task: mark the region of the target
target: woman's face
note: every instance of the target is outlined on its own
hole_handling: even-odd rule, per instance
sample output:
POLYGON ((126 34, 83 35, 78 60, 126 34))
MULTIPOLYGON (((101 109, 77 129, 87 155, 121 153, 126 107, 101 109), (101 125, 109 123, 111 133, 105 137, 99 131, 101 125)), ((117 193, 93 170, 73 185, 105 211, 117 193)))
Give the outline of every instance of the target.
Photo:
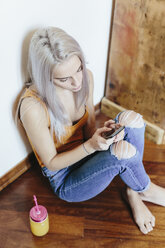
POLYGON ((78 92, 82 87, 82 63, 78 56, 77 55, 73 55, 60 64, 56 65, 53 71, 53 80, 54 84, 65 89, 67 89, 73 92, 78 92))

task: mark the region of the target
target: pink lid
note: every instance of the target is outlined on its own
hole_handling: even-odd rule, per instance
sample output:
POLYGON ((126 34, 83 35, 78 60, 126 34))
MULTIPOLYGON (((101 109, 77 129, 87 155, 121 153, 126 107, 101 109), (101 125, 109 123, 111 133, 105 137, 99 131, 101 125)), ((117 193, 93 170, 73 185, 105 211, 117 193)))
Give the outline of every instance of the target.
POLYGON ((40 205, 38 205, 38 211, 36 206, 35 206, 31 208, 30 212, 29 216, 30 214, 31 219, 32 219, 37 222, 40 222, 44 220, 45 218, 46 220, 47 214, 47 210, 44 206, 40 205))

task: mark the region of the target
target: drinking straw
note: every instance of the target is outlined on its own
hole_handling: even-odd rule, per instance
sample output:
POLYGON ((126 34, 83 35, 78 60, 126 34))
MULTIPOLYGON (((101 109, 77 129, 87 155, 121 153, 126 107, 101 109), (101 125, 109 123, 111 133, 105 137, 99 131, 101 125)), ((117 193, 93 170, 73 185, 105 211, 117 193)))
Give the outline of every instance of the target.
POLYGON ((37 214, 40 214, 39 205, 38 207, 37 199, 35 195, 33 195, 34 201, 36 206, 37 212, 37 214))

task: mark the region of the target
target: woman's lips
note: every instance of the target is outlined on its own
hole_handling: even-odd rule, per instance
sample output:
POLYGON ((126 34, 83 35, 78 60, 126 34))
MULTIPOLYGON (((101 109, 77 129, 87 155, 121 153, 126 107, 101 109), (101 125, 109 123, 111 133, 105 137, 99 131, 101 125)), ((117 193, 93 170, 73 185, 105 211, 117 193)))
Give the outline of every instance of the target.
POLYGON ((72 90, 75 91, 79 91, 81 88, 81 84, 80 86, 72 90))

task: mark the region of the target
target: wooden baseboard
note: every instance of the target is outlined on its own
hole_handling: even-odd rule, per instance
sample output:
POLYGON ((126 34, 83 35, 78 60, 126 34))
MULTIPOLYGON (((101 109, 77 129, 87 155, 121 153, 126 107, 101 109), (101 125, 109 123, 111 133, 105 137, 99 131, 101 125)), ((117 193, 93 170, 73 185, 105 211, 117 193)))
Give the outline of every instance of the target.
POLYGON ((32 161, 33 153, 30 153, 27 157, 18 164, 3 176, 0 179, 0 192, 3 189, 15 180, 24 173, 32 166, 32 162, 30 161, 32 161))
POLYGON ((101 101, 95 105, 95 113, 96 115, 98 111, 99 112, 101 109, 101 101))
MULTIPOLYGON (((144 120, 146 124, 146 133, 145 131, 146 138, 152 141, 157 144, 165 144, 165 130, 145 120, 144 120)), ((120 112, 126 110, 126 109, 113 102, 109 100, 105 97, 104 97, 101 102, 101 112, 110 117, 111 118, 115 118, 116 115, 120 112)))

